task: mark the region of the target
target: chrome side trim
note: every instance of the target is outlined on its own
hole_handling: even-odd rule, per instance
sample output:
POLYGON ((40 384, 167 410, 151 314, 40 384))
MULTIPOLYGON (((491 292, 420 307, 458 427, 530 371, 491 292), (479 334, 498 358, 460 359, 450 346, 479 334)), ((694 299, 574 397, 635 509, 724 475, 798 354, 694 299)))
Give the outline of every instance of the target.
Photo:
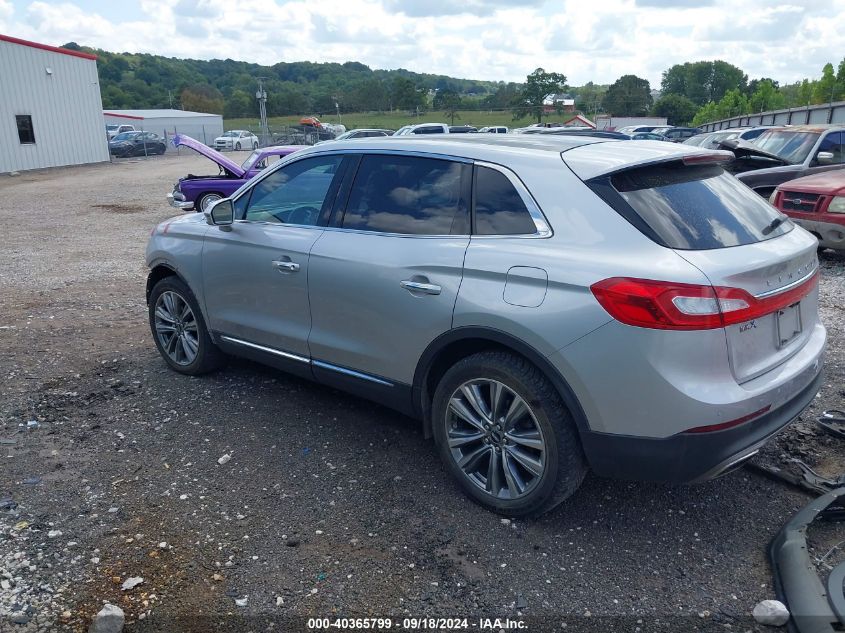
POLYGON ((312 358, 311 365, 330 370, 347 375, 372 382, 391 387, 395 386, 391 382, 366 374, 313 359, 312 358))
POLYGON ((298 355, 253 343, 228 336, 224 335, 221 335, 221 339, 228 342, 248 347, 289 359, 305 363, 310 363, 309 359, 298 355))
POLYGON ((754 296, 759 299, 777 295, 787 291, 808 281, 819 270, 817 265, 812 271, 800 279, 780 288, 755 295, 754 296))
POLYGON ((378 384, 390 387, 395 386, 392 382, 363 373, 321 361, 308 358, 273 348, 253 343, 225 335, 220 335, 220 339, 235 344, 240 345, 261 351, 285 358, 301 362, 361 379, 378 384))
POLYGON ((514 172, 507 168, 497 164, 479 160, 473 161, 476 166, 488 168, 497 171, 505 176, 512 184, 522 199, 534 222, 537 232, 533 234, 517 235, 495 235, 491 236, 483 235, 472 235, 474 240, 480 238, 523 237, 544 238, 550 237, 553 233, 550 225, 547 221, 539 206, 525 185, 521 180, 514 172))

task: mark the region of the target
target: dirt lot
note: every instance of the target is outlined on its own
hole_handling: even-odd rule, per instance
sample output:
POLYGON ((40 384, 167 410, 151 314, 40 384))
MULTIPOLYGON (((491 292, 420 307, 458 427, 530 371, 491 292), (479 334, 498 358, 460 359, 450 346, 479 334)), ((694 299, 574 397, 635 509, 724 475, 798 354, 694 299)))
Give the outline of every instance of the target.
MULTIPOLYGON (((209 171, 206 159, 185 155, 0 177, 3 248, 0 252, 0 575, 0 631, 85 630, 92 615, 108 600, 123 607, 131 631, 302 630, 305 616, 467 616, 475 629, 480 617, 523 617, 532 630, 752 630, 750 613, 757 600, 775 597, 765 547, 789 516, 812 497, 746 468, 698 487, 679 487, 588 479, 577 495, 541 520, 506 522, 467 501, 451 483, 415 422, 378 406, 247 362, 235 361, 216 375, 191 380, 166 369, 149 338, 144 300, 144 249, 151 227, 173 213, 163 198, 178 176, 209 171), (124 592, 121 583, 137 575, 144 583, 124 592)), ((796 456, 829 475, 845 472, 843 441, 818 431, 813 419, 824 409, 845 409, 845 309, 845 256, 823 255, 822 314, 830 332, 827 379, 810 411, 766 450, 761 463, 784 466, 796 456)), ((845 536, 830 529, 814 547, 820 553, 845 536)))

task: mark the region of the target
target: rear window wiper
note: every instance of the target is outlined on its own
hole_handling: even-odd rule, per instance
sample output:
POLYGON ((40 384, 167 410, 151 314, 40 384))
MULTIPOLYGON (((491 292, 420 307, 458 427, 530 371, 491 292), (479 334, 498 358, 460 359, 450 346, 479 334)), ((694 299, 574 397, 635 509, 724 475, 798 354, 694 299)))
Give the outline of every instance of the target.
POLYGON ((789 218, 787 215, 778 215, 772 222, 762 229, 762 235, 769 235, 789 218))

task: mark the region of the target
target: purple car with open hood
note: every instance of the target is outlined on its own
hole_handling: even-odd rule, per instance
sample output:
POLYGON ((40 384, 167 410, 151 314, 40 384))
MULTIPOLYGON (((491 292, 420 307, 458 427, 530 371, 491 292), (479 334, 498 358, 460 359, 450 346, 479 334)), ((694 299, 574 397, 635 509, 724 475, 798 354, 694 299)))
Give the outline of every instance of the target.
POLYGON ((200 176, 189 174, 178 181, 171 192, 167 196, 170 205, 181 210, 190 210, 203 211, 216 201, 231 195, 245 183, 271 164, 283 157, 307 146, 301 145, 276 146, 257 149, 240 165, 217 151, 190 137, 183 135, 175 135, 172 140, 173 145, 188 147, 205 156, 218 165, 220 173, 212 176, 208 175, 200 176))

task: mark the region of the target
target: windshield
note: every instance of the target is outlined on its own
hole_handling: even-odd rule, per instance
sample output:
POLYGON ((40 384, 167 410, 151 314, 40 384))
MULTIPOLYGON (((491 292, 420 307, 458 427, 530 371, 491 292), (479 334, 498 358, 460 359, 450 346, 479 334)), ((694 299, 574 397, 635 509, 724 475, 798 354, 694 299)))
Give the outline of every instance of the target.
POLYGON ((335 136, 335 140, 342 140, 348 138, 353 134, 354 130, 350 130, 336 137, 335 136))
POLYGON ((115 136, 113 140, 118 141, 130 140, 136 136, 137 132, 125 132, 115 136))
POLYGON ((221 136, 224 137, 237 137, 239 133, 235 131, 228 131, 230 132, 226 132, 221 136))
POLYGON ((108 131, 115 131, 118 129, 118 125, 107 125, 106 127, 108 131))
POLYGON ((820 134, 816 132, 797 132, 799 131, 783 130, 771 130, 763 133, 754 141, 754 145, 769 153, 777 156, 790 163, 796 164, 803 163, 815 145, 820 134))

